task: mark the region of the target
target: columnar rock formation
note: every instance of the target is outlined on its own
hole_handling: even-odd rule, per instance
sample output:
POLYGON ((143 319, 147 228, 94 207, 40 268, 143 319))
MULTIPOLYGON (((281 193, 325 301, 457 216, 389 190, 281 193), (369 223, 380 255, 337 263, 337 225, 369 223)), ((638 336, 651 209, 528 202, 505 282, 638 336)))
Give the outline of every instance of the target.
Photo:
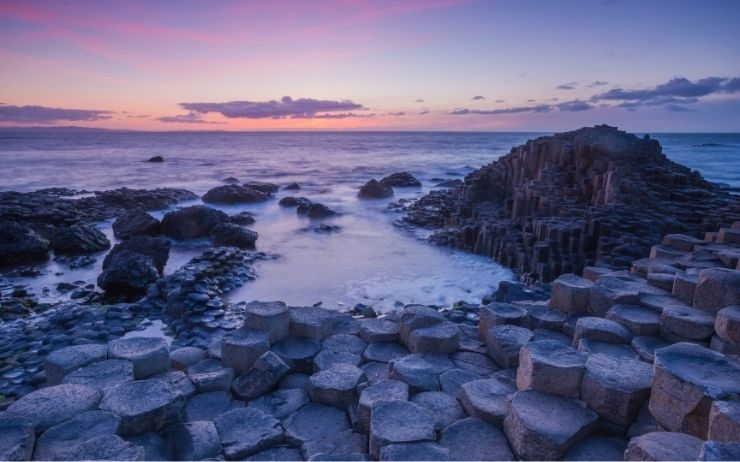
POLYGON ((510 153, 470 174, 461 185, 449 191, 432 193, 411 206, 406 221, 416 225, 440 228, 431 238, 433 242, 458 247, 488 256, 512 268, 527 280, 550 281, 564 273, 580 273, 586 265, 629 266, 633 260, 644 255, 652 244, 668 233, 698 234, 718 228, 740 218, 740 201, 702 178, 699 173, 670 161, 663 153, 659 143, 646 137, 642 139, 614 128, 603 125, 535 139, 512 149, 510 153))

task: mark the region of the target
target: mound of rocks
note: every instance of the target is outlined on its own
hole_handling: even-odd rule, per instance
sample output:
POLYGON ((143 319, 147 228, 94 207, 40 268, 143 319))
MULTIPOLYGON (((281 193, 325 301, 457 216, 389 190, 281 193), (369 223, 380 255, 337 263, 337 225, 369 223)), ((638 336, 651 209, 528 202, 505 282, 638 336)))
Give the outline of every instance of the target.
POLYGON ((390 185, 378 181, 373 178, 361 187, 358 193, 358 197, 362 199, 379 199, 391 197, 393 196, 393 189, 390 185))
POLYGON ((27 226, 10 220, 0 220, 0 258, 4 265, 8 265, 25 263, 47 259, 50 242, 27 226))
POLYGON ((422 183, 411 174, 407 172, 397 172, 383 178, 379 181, 386 185, 394 187, 420 187, 422 183))
POLYGON ((210 203, 226 204, 243 203, 252 203, 265 201, 269 196, 267 193, 251 187, 234 184, 228 184, 213 188, 204 194, 202 198, 203 202, 210 203))
POLYGON ((225 213, 207 206, 195 205, 164 214, 161 224, 163 234, 177 240, 185 240, 208 236, 215 227, 220 224, 228 221, 228 217, 225 213))
POLYGON ((161 234, 161 225, 160 221, 150 215, 140 208, 136 208, 125 212, 117 218, 112 224, 112 228, 115 236, 121 239, 127 239, 134 236, 144 235, 153 236, 161 234))

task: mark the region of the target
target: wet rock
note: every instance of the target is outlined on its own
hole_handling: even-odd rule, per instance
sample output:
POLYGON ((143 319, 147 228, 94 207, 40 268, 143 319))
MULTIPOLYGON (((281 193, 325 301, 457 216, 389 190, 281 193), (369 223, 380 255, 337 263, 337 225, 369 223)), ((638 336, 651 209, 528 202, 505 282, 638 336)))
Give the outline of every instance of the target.
POLYGON ((131 210, 127 210, 117 218, 112 224, 112 229, 115 236, 121 239, 128 239, 132 237, 141 235, 156 236, 161 234, 161 225, 160 221, 156 219, 140 208, 136 208, 131 210))
POLYGON ((707 441, 703 443, 698 460, 701 461, 717 461, 740 460, 740 442, 729 442, 707 441))
POLYGON ((476 418, 466 418, 446 427, 441 434, 439 444, 449 450, 449 460, 467 461, 484 460, 491 460, 502 461, 515 460, 507 441, 501 430, 488 423, 476 418))
POLYGON ((361 320, 360 337, 368 343, 387 342, 394 342, 398 341, 398 337, 399 327, 397 322, 386 319, 373 318, 361 320))
POLYGON ((587 355, 557 341, 549 340, 531 342, 521 347, 516 379, 517 387, 520 390, 530 389, 572 398, 580 397, 581 383, 587 359, 587 355))
POLYGON ((203 202, 208 203, 226 204, 245 203, 252 203, 264 201, 268 198, 268 194, 253 188, 236 184, 227 184, 210 189, 202 198, 203 202))
POLYGON ((217 417, 214 422, 219 435, 222 447, 227 460, 239 460, 259 452, 283 441, 283 433, 279 421, 257 409, 247 407, 229 411, 217 417))
POLYGON ((401 460, 414 461, 445 461, 449 460, 449 451, 445 448, 435 443, 427 442, 417 442, 413 443, 400 443, 387 445, 381 448, 379 456, 379 460, 384 461, 397 461, 401 460))
POLYGON ((107 292, 115 294, 122 294, 131 296, 144 294, 149 284, 155 283, 160 276, 151 258, 128 250, 123 250, 118 252, 108 260, 108 265, 98 277, 96 282, 100 287, 107 292))
POLYGON ((32 421, 37 432, 42 432, 80 413, 97 408, 102 396, 100 391, 86 386, 70 384, 62 384, 39 389, 21 397, 10 405, 7 409, 8 413, 16 414, 32 421))
POLYGON ((276 353, 269 351, 259 357, 248 371, 235 379, 232 385, 233 392, 242 399, 247 400, 253 399, 268 392, 276 387, 282 377, 291 369, 276 353))
POLYGON ((306 216, 309 218, 315 219, 329 217, 337 214, 337 212, 331 209, 325 205, 308 200, 306 200, 298 204, 296 211, 296 214, 306 216))
POLYGON ((206 206, 195 205, 165 214, 161 223, 163 234, 177 240, 185 240, 208 236, 217 225, 228 221, 228 216, 224 213, 220 211, 206 206))
POLYGON ((234 368, 238 375, 245 373, 253 366, 256 360, 270 349, 269 333, 245 327, 241 327, 224 335, 221 344, 221 359, 224 366, 234 368))
POLYGON ((411 393, 415 393, 425 391, 434 391, 440 389, 439 379, 436 371, 434 367, 417 355, 410 355, 402 358, 394 359, 389 362, 389 378, 401 381, 408 384, 410 389, 411 393))
POLYGON ((54 351, 48 355, 44 361, 44 370, 46 374, 46 380, 49 385, 57 385, 61 383, 65 375, 81 367, 107 358, 107 348, 105 345, 93 344, 81 345, 67 347, 54 351))
POLYGON ((444 392, 432 391, 417 393, 410 401, 432 411, 436 417, 435 422, 435 427, 440 431, 459 420, 464 419, 466 415, 458 400, 444 392))
POLYGON ((88 411, 77 415, 66 421, 52 427, 43 433, 37 441, 34 456, 35 460, 73 460, 81 445, 95 438, 108 435, 113 435, 118 432, 120 421, 118 417, 110 413, 102 411, 88 411))
POLYGON ((49 241, 32 230, 26 225, 3 219, 0 222, 0 261, 10 265, 28 263, 46 259, 50 245, 49 241))
POLYGON ((510 325, 501 325, 488 330, 486 336, 487 354, 503 368, 515 367, 518 365, 520 348, 525 344, 530 341, 534 333, 530 330, 522 327, 510 325))
POLYGON ((434 416, 432 412, 422 407, 407 401, 387 401, 374 404, 371 414, 369 452, 372 457, 378 458, 383 447, 393 444, 419 442, 435 442, 434 416))
POLYGON ((430 326, 418 328, 411 331, 408 336, 407 346, 411 352, 415 353, 442 354, 449 354, 458 350, 460 334, 458 327, 450 323, 441 323, 430 326))
POLYGON ((313 372, 313 359, 321 349, 319 343, 308 339, 289 336, 278 342, 273 345, 272 350, 277 355, 289 366, 292 371, 305 373, 309 374, 313 372))
POLYGON ((284 424, 286 442, 295 445, 299 445, 311 441, 320 441, 337 433, 345 431, 350 429, 349 422, 346 412, 333 407, 317 403, 309 403, 298 410, 287 419, 284 424))
POLYGON ((504 423, 504 431, 516 456, 524 460, 552 460, 561 459, 569 449, 592 433, 598 424, 598 415, 587 407, 583 402, 550 394, 533 391, 518 391, 512 399, 504 423))
POLYGON ((109 267, 115 258, 116 254, 124 250, 140 254, 150 258, 158 272, 161 275, 168 260, 170 249, 170 244, 168 240, 162 237, 140 236, 134 236, 123 242, 116 244, 106 257, 103 263, 104 270, 109 267))
POLYGON ((110 242, 106 236, 95 226, 91 224, 76 224, 70 227, 61 228, 57 231, 52 239, 50 244, 56 255, 83 255, 97 252, 110 248, 110 242))
POLYGON ((714 314, 724 307, 732 305, 736 305, 740 303, 740 271, 723 268, 709 268, 701 271, 694 295, 693 306, 703 311, 714 314))
POLYGON ((270 344, 276 342, 288 336, 290 327, 290 318, 288 310, 284 302, 279 301, 269 302, 252 301, 245 306, 245 326, 257 330, 268 331, 270 344))
POLYGON ((708 439, 729 442, 740 442, 740 402, 736 401, 718 401, 713 402, 710 410, 708 434, 708 439))
POLYGON ((264 182, 254 181, 249 181, 245 183, 244 182, 243 186, 249 188, 259 191, 269 196, 279 191, 280 188, 277 184, 264 182))
POLYGON ((220 361, 213 359, 205 359, 187 368, 187 373, 188 377, 199 392, 228 391, 231 387, 232 381, 234 378, 234 369, 223 366, 220 361))
POLYGON ((612 438, 597 436, 587 438, 574 446, 571 450, 568 451, 563 460, 568 461, 605 461, 622 460, 623 454, 627 447, 627 441, 619 438, 612 438))
POLYGON ((573 274, 564 274, 559 277, 552 283, 549 307, 556 310, 567 313, 585 313, 587 309, 590 289, 593 287, 593 283, 586 279, 573 274))
POLYGON ((107 390, 100 404, 101 409, 121 417, 120 434, 125 435, 134 435, 152 431, 158 431, 166 426, 179 420, 185 400, 183 396, 165 380, 157 379, 144 380, 124 383, 107 390))
POLYGON ((579 340, 583 339, 594 340, 616 344, 625 343, 629 344, 632 338, 631 334, 627 328, 617 322, 602 318, 594 317, 583 317, 577 320, 576 326, 573 338, 573 345, 577 347, 579 340))
POLYGON ((18 460, 30 460, 34 450, 35 438, 35 434, 33 422, 27 418, 7 412, 2 412, 0 415, 0 459, 9 461, 18 460))
POLYGON ((164 162, 164 158, 162 156, 158 155, 156 156, 150 157, 147 162, 154 163, 160 163, 164 162))
POLYGON ((285 190, 297 190, 301 189, 300 185, 296 182, 291 182, 293 183, 290 183, 283 188, 285 190))
POLYGON ((309 382, 308 391, 312 401, 328 405, 342 409, 346 409, 351 403, 357 400, 358 396, 357 386, 362 382, 368 381, 363 371, 354 365, 338 363, 329 368, 312 375, 309 382))
POLYGON ((309 397, 305 390, 301 388, 292 388, 288 389, 279 389, 271 393, 266 394, 258 398, 250 400, 248 405, 264 412, 280 420, 284 419, 298 410, 305 405, 309 403, 309 397))
POLYGON ((671 431, 679 431, 703 438, 707 437, 710 410, 712 401, 727 399, 740 392, 740 367, 723 355, 698 345, 687 343, 678 343, 656 351, 655 356, 653 386, 650 401, 650 412, 660 424, 671 431))
POLYGON ((381 179, 380 183, 390 186, 395 187, 420 187, 422 183, 411 174, 407 172, 398 172, 387 176, 381 179))
POLYGON ((82 385, 103 391, 122 383, 134 380, 134 370, 132 361, 117 359, 112 359, 89 364, 74 371, 65 376, 63 380, 64 383, 82 385))
POLYGON ((367 387, 361 392, 359 400, 356 423, 358 430, 364 433, 368 433, 370 429, 370 418, 372 407, 381 402, 390 401, 407 401, 409 396, 409 388, 406 383, 396 380, 384 379, 376 382, 367 387))
POLYGON ((510 382, 496 378, 471 381, 463 384, 458 395, 461 403, 468 415, 480 419, 498 427, 502 426, 511 400, 516 390, 516 386, 510 382))
POLYGON ((111 359, 122 359, 132 361, 134 370, 134 378, 137 380, 147 378, 159 373, 166 372, 169 368, 169 356, 168 345, 165 339, 161 338, 133 337, 124 339, 117 339, 108 343, 108 354, 111 359))
POLYGON ((205 349, 193 347, 182 347, 174 350, 169 353, 171 367, 177 370, 183 370, 183 371, 205 359, 207 359, 208 355, 205 349))
POLYGON ((256 240, 258 239, 258 233, 238 225, 230 223, 221 223, 213 228, 211 235, 214 245, 221 246, 232 246, 245 249, 254 249, 256 240))
POLYGON ((667 460, 682 461, 697 460, 703 443, 702 440, 694 436, 682 433, 672 432, 653 432, 631 439, 624 453, 624 460, 659 461, 667 460))
POLYGON ((213 422, 207 421, 198 421, 194 422, 184 423, 174 425, 167 433, 168 444, 168 453, 172 460, 184 461, 193 460, 200 460, 217 458, 222 454, 222 449, 219 434, 213 422))
POLYGON ((391 186, 380 182, 374 179, 372 179, 361 187, 358 193, 358 197, 364 199, 378 199, 385 198, 393 196, 393 190, 391 186))

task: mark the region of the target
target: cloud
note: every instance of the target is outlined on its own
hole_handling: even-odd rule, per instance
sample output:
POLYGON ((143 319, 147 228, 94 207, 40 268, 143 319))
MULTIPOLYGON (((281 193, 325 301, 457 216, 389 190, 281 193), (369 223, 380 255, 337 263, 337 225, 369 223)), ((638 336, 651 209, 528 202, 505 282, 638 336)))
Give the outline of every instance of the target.
POLYGON ((184 109, 199 114, 204 114, 212 112, 219 113, 226 118, 245 118, 254 119, 271 118, 275 119, 292 118, 316 118, 318 113, 359 110, 366 109, 361 105, 348 100, 335 101, 329 100, 320 100, 309 98, 294 99, 289 96, 285 96, 279 101, 274 100, 258 102, 248 101, 235 101, 220 103, 206 103, 200 102, 179 104, 184 109))
POLYGON ((658 85, 651 89, 643 90, 625 90, 621 88, 615 88, 604 93, 594 95, 593 99, 602 100, 647 101, 657 98, 666 97, 693 98, 705 96, 713 93, 717 93, 723 90, 723 82, 727 81, 727 78, 709 77, 694 82, 682 77, 676 77, 663 84, 658 85))
POLYGON ((496 102, 494 103, 502 103, 506 101, 502 99, 498 99, 494 101, 496 102))
POLYGON ((23 106, 0 104, 0 122, 31 123, 49 124, 62 121, 94 121, 110 119, 113 112, 109 111, 78 109, 58 108, 31 105, 23 106))
POLYGON ((724 83, 723 88, 723 92, 728 93, 733 93, 740 92, 740 77, 736 77, 728 80, 724 83))
MULTIPOLYGON (((297 119, 340 119, 362 117, 373 117, 376 115, 374 113, 366 114, 357 114, 349 112, 350 113, 339 113, 335 114, 327 113, 320 114, 302 115, 295 115, 290 118, 297 119)), ((279 116, 274 118, 280 118, 279 116)))
POLYGON ((684 106, 682 106, 674 104, 669 104, 664 107, 665 111, 674 112, 692 112, 695 111, 691 109, 684 106))
POLYGON ((608 82, 604 81, 597 80, 587 85, 587 87, 591 88, 592 87, 608 85, 608 82))
POLYGON ((556 89, 563 90, 572 90, 576 88, 577 82, 567 82, 569 83, 562 84, 557 86, 556 89))
POLYGON ((488 110, 462 109, 452 111, 448 114, 455 115, 467 115, 471 114, 482 115, 493 115, 508 114, 529 112, 542 113, 550 112, 553 106, 547 105, 538 105, 536 106, 527 106, 488 110))
POLYGON ((417 99, 416 98, 415 103, 423 103, 426 101, 423 99, 417 99))
POLYGON ((559 111, 566 112, 578 112, 593 109, 594 106, 586 102, 579 100, 575 100, 573 101, 569 101, 557 104, 556 106, 559 111))
POLYGON ((186 123, 209 124, 220 124, 223 122, 207 121, 202 119, 202 115, 192 111, 187 114, 171 116, 165 116, 154 119, 161 122, 170 123, 186 123))
POLYGON ((405 116, 407 112, 401 111, 398 112, 394 112, 386 114, 386 115, 391 116, 405 116))
POLYGON ((477 95, 471 98, 473 100, 483 100, 487 99, 485 97, 480 95, 477 95))

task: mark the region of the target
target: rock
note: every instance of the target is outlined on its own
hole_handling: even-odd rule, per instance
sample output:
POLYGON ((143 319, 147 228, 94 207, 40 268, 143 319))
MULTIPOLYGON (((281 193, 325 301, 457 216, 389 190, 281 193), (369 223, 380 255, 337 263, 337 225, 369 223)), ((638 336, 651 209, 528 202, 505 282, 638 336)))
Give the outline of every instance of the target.
POLYGON ((361 355, 367 347, 367 343, 356 335, 346 334, 335 334, 325 339, 322 343, 323 349, 336 352, 345 352, 358 355, 361 355))
POLYGON ((477 418, 465 418, 445 428, 441 434, 439 444, 449 451, 449 460, 467 461, 480 460, 515 460, 504 434, 496 427, 477 418))
POLYGON ((638 336, 633 339, 631 343, 631 347, 638 355, 640 359, 651 364, 653 363, 655 351, 666 346, 670 345, 670 343, 660 338, 651 336, 638 336))
POLYGON ((324 439, 307 441, 301 445, 302 454, 305 460, 367 460, 367 438, 364 434, 357 433, 351 430, 346 430, 328 436, 324 439))
POLYGON ((556 310, 567 313, 585 313, 588 305, 590 289, 595 285, 590 281, 574 274, 564 274, 559 277, 552 283, 549 307, 556 310))
POLYGON ((197 421, 192 422, 177 424, 170 429, 167 434, 168 444, 168 453, 172 460, 201 460, 215 458, 219 458, 222 452, 221 442, 218 432, 214 423, 209 421, 197 421))
POLYGON ((417 442, 415 443, 406 443, 392 444, 382 447, 380 451, 379 460, 384 461, 397 461, 401 460, 414 461, 445 461, 449 460, 449 451, 436 443, 426 442, 417 442))
POLYGON ((155 376, 152 378, 161 380, 165 382, 174 390, 175 394, 186 400, 194 396, 198 392, 195 386, 186 374, 181 371, 170 371, 155 376))
POLYGON ((123 250, 118 252, 108 260, 108 265, 97 278, 97 284, 108 293, 121 294, 132 296, 144 294, 149 285, 157 281, 159 274, 151 258, 128 250, 123 250))
POLYGON ((691 340, 704 340, 709 338, 714 332, 715 316, 709 313, 688 306, 677 305, 664 308, 661 316, 660 333, 662 337, 672 341, 678 341, 686 339, 691 340))
POLYGON ((703 438, 707 437, 710 410, 712 401, 727 399, 740 392, 740 366, 723 355, 698 345, 687 343, 678 343, 655 351, 653 386, 650 401, 650 412, 658 422, 670 431, 679 431, 703 438))
POLYGON ((564 323, 567 317, 565 314, 559 311, 550 309, 548 307, 539 305, 527 305, 525 308, 529 317, 532 329, 547 329, 557 331, 561 331, 564 323))
POLYGON ((677 274, 674 280, 672 291, 671 290, 672 295, 683 302, 690 304, 693 302, 694 294, 698 280, 698 275, 690 274, 677 274))
POLYGON ((102 411, 88 411, 79 414, 64 422, 52 427, 43 433, 37 441, 34 456, 35 460, 74 460, 74 455, 79 449, 81 445, 95 438, 108 435, 113 435, 117 433, 120 425, 120 418, 110 413, 102 411))
POLYGON ((695 436, 673 432, 653 432, 631 439, 624 454, 624 460, 659 461, 669 460, 678 461, 682 461, 697 460, 702 447, 703 441, 695 436))
POLYGON ((126 441, 117 435, 104 435, 92 439, 80 445, 70 456, 70 460, 100 460, 123 461, 140 461, 145 460, 145 449, 126 441))
POLYGON ((206 206, 195 205, 164 214, 161 224, 163 234, 180 241, 185 240, 208 236, 217 225, 228 221, 228 216, 224 213, 220 211, 206 206))
POLYGON ((360 337, 368 343, 387 342, 394 342, 398 341, 399 326, 397 322, 381 318, 361 320, 360 337))
POLYGON ((578 346, 579 340, 586 339, 618 344, 623 343, 631 343, 632 336, 627 328, 617 322, 606 319, 594 317, 583 317, 577 320, 576 326, 573 338, 573 345, 578 346))
POLYGON ((585 402, 604 419, 617 425, 625 427, 632 423, 640 409, 650 396, 652 377, 652 366, 640 361, 629 359, 616 359, 608 356, 596 354, 589 357, 586 365, 581 390, 581 399, 585 402))
POLYGON ((250 212, 245 211, 234 215, 229 216, 229 223, 245 226, 246 225, 250 225, 255 223, 254 215, 250 212))
POLYGON ((518 390, 530 389, 559 395, 571 398, 576 398, 580 397, 581 382, 586 363, 587 355, 557 341, 550 340, 532 341, 521 348, 516 380, 518 390))
POLYGON ((614 276, 604 276, 597 280, 591 288, 589 292, 589 306, 591 311, 598 316, 604 316, 613 305, 620 304, 639 304, 640 289, 638 284, 628 279, 614 276))
POLYGON ((210 189, 207 193, 202 196, 203 202, 208 203, 226 204, 245 203, 252 203, 264 201, 268 198, 268 194, 253 188, 236 184, 227 184, 210 189))
POLYGON ((206 420, 213 421, 217 416, 230 410, 245 406, 243 401, 234 401, 228 391, 216 391, 212 392, 207 392, 198 394, 190 398, 185 404, 183 420, 187 422, 200 421, 206 420))
POLYGON ((569 449, 592 433, 598 424, 598 415, 587 407, 583 402, 550 394, 528 390, 517 392, 512 399, 504 423, 504 431, 516 456, 524 460, 552 460, 561 459, 569 449))
POLYGON ((0 222, 0 261, 10 265, 30 263, 37 261, 46 259, 50 245, 49 241, 38 234, 27 226, 13 221, 2 219, 0 222))
POLYGON ((717 312, 714 327, 717 335, 724 340, 733 344, 740 345, 740 304, 723 308, 717 312))
POLYGON ((363 371, 354 365, 340 363, 334 365, 328 369, 319 372, 311 376, 308 391, 312 401, 328 405, 342 409, 346 409, 351 403, 357 400, 358 396, 357 386, 362 382, 368 381, 363 371))
POLYGON ((272 350, 275 353, 289 366, 292 371, 307 373, 309 374, 313 372, 313 359, 321 349, 319 343, 308 339, 289 336, 273 345, 272 350))
POLYGON ((95 225, 89 224, 76 224, 70 227, 61 228, 57 231, 52 239, 50 244, 56 255, 83 255, 98 252, 110 248, 110 242, 106 236, 95 225))
POLYGON ((506 303, 493 302, 492 304, 482 306, 479 312, 480 319, 479 326, 480 331, 484 332, 495 326, 510 324, 528 328, 532 326, 527 311, 520 307, 506 303))
POLYGON ((291 182, 293 183, 290 183, 283 188, 285 190, 297 190, 301 189, 301 188, 299 184, 295 182, 291 182))
POLYGON ((617 322, 628 328, 633 335, 652 335, 657 333, 660 323, 660 314, 654 310, 640 306, 634 305, 613 305, 606 314, 606 319, 617 322))
POLYGON ((464 384, 472 381, 481 379, 483 377, 478 374, 462 368, 453 368, 440 374, 439 377, 440 385, 443 392, 453 397, 457 397, 461 387, 464 384))
POLYGON ((463 407, 469 416, 480 419, 498 427, 502 426, 512 397, 516 390, 516 386, 510 382, 495 378, 470 381, 462 385, 458 397, 463 407))
POLYGON ((222 223, 215 226, 211 231, 211 235, 214 245, 221 246, 232 246, 245 249, 254 249, 256 240, 258 239, 258 233, 238 225, 230 223, 222 223))
POLYGON ((591 355, 597 354, 610 357, 614 359, 638 359, 639 357, 629 345, 610 343, 596 340, 582 339, 578 341, 578 350, 591 355))
POLYGON ((256 360, 270 349, 269 333, 245 327, 241 327, 224 335, 222 340, 221 357, 224 366, 234 368, 236 373, 240 375, 248 371, 254 364, 256 360))
POLYGON ((368 346, 363 353, 364 358, 369 361, 382 362, 386 362, 403 357, 409 354, 409 351, 402 345, 394 343, 376 343, 368 345, 368 346))
POLYGON ((167 443, 165 439, 153 432, 144 433, 144 434, 126 437, 126 440, 137 446, 143 448, 144 452, 144 456, 143 460, 152 461, 167 461, 171 459, 167 453, 167 443))
POLYGON ((410 389, 411 393, 415 393, 425 391, 433 391, 441 389, 437 373, 434 367, 417 355, 410 355, 402 358, 394 359, 389 362, 389 378, 401 381, 408 384, 410 389))
POLYGON ((156 219, 140 208, 133 209, 124 211, 112 224, 112 229, 115 236, 120 239, 128 239, 132 237, 141 235, 154 236, 161 234, 161 225, 160 221, 156 219))
POLYGON ((148 160, 148 162, 153 163, 160 163, 164 162, 164 158, 162 156, 158 155, 156 156, 150 157, 148 160))
POLYGON ((252 301, 246 305, 244 309, 245 315, 245 326, 251 329, 269 331, 269 343, 274 343, 288 336, 290 327, 290 318, 288 310, 284 302, 279 301, 269 302, 252 301))
POLYGON ((575 445, 572 449, 568 451, 563 460, 568 461, 603 461, 622 460, 624 452, 627 447, 627 441, 619 438, 614 438, 595 436, 587 438, 575 445))
POLYGON ((432 412, 422 407, 407 401, 386 401, 374 404, 371 414, 369 452, 372 457, 378 458, 382 447, 393 444, 419 442, 435 442, 434 416, 432 412))
POLYGON ((251 368, 244 374, 236 378, 232 385, 233 392, 242 399, 247 400, 253 399, 270 391, 277 385, 282 377, 291 369, 277 354, 271 351, 267 351, 256 360, 251 368))
POLYGON ((699 278, 694 295, 693 305, 694 307, 712 314, 716 313, 721 309, 727 306, 740 304, 740 271, 723 268, 709 268, 702 270, 699 274, 699 278))
POLYGON ((729 442, 707 441, 703 443, 698 460, 701 461, 717 461, 740 460, 740 443, 736 442, 729 442))
POLYGON ((298 204, 296 211, 297 214, 301 215, 306 216, 313 219, 329 217, 338 214, 336 212, 325 205, 308 200, 298 204))
POLYGON ((264 182, 254 181, 250 181, 243 184, 244 187, 250 188, 261 192, 269 196, 279 191, 280 188, 277 184, 264 182))
POLYGON ((32 421, 25 417, 6 412, 0 412, 0 459, 9 461, 18 460, 30 460, 34 451, 35 437, 34 425, 32 421))
POLYGON ((345 431, 350 429, 347 413, 334 407, 316 403, 309 403, 301 408, 289 417, 284 424, 286 442, 295 445, 300 445, 309 441, 320 441, 337 433, 345 431))
POLYGON ((432 411, 436 417, 435 422, 436 429, 440 431, 450 425, 457 421, 465 418, 466 414, 457 399, 443 392, 433 391, 417 393, 410 401, 432 411))
POLYGON ((188 377, 199 392, 227 391, 231 388, 231 384, 235 374, 233 368, 224 367, 220 361, 213 359, 205 359, 187 368, 187 373, 188 377))
POLYGON ((329 368, 336 364, 349 364, 355 366, 359 366, 362 362, 362 358, 360 355, 347 352, 323 349, 313 358, 314 372, 318 372, 329 368))
POLYGON ((170 363, 173 369, 185 371, 190 367, 208 358, 208 353, 204 349, 193 347, 181 347, 174 350, 169 353, 170 363))
POLYGON ((360 394, 358 406, 356 423, 358 430, 364 433, 368 433, 370 429, 370 419, 372 407, 381 402, 390 401, 407 401, 409 394, 409 388, 406 383, 396 380, 383 379, 376 382, 364 389, 360 394))
POLYGON ((214 422, 219 435, 224 454, 227 460, 239 460, 259 452, 276 444, 282 443, 284 438, 280 422, 274 418, 257 409, 247 407, 232 410, 218 416, 214 422))
POLYGON ((518 365, 520 348, 525 344, 530 341, 533 335, 532 331, 522 327, 510 325, 501 325, 488 330, 486 336, 487 354, 498 364, 504 368, 516 367, 518 365))
POLYGON ((395 187, 421 187, 421 182, 408 172, 397 172, 399 173, 394 173, 381 179, 380 182, 385 185, 395 187))
POLYGON ((729 442, 740 442, 740 402, 736 401, 718 401, 713 402, 710 410, 708 434, 708 439, 713 440, 729 442))
POLYGON ((159 373, 166 372, 169 368, 169 354, 167 341, 163 338, 137 337, 115 339, 108 343, 108 354, 111 359, 122 359, 132 361, 134 370, 134 378, 137 380, 147 378, 159 373))
POLYGON ((106 359, 108 354, 106 345, 94 344, 79 345, 62 348, 54 351, 48 355, 44 361, 44 369, 46 376, 47 383, 50 385, 57 385, 61 383, 65 375, 79 368, 92 363, 106 359))
POLYGON ((430 326, 418 328, 411 331, 408 337, 407 346, 411 352, 421 354, 425 353, 432 354, 448 354, 453 353, 458 350, 460 334, 459 330, 456 325, 449 323, 441 323, 430 326))
POLYGON ((178 421, 185 401, 184 396, 180 393, 166 381, 161 379, 150 379, 123 383, 105 391, 105 394, 99 408, 121 417, 120 434, 125 435, 134 435, 152 431, 158 431, 168 425, 178 421))
POLYGON ((304 389, 293 388, 291 389, 279 389, 273 392, 249 401, 249 406, 260 410, 280 420, 284 419, 298 410, 305 405, 309 403, 309 399, 308 395, 304 389))
POLYGON ((407 305, 401 312, 399 324, 399 336, 402 343, 408 345, 411 332, 416 329, 432 326, 436 324, 447 322, 447 319, 440 313, 433 309, 423 305, 407 305))
POLYGON ((482 376, 491 374, 499 370, 499 367, 489 358, 484 354, 467 351, 459 351, 450 356, 453 362, 456 367, 482 376))
POLYGON ((358 197, 362 199, 378 199, 385 198, 393 196, 393 191, 392 187, 386 184, 379 182, 375 179, 371 179, 371 180, 361 187, 358 193, 358 197))
POLYGON ((290 331, 291 335, 305 338, 319 342, 332 334, 332 318, 336 315, 325 308, 317 307, 293 307, 289 309, 290 323, 290 331))
POLYGON ((650 413, 648 404, 646 403, 639 411, 633 423, 629 428, 626 436, 630 438, 643 435, 648 433, 665 431, 667 430, 657 422, 650 413))
POLYGON ((134 380, 134 370, 132 361, 117 359, 112 359, 93 363, 78 369, 70 373, 64 377, 63 383, 82 385, 102 391, 122 383, 134 380))
POLYGON ((86 386, 70 384, 61 384, 36 390, 17 399, 7 408, 7 412, 24 417, 32 421, 37 432, 42 432, 80 413, 97 408, 102 396, 100 391, 86 386))
POLYGON ((134 236, 123 242, 116 244, 103 261, 103 269, 109 268, 117 253, 125 250, 140 254, 150 258, 158 272, 161 275, 168 260, 170 249, 170 242, 166 239, 161 237, 139 236, 134 236))

